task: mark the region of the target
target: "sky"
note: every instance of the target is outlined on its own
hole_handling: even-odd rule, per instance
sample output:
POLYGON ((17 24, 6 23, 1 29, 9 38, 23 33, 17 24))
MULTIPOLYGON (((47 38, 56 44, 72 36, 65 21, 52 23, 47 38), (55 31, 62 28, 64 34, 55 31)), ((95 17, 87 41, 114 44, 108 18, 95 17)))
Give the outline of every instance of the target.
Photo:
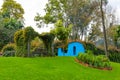
MULTIPOLYGON (((51 29, 49 28, 40 28, 42 29, 38 28, 37 29, 36 22, 34 21, 34 17, 36 16, 36 13, 41 13, 39 14, 43 15, 46 13, 44 12, 45 4, 49 1, 47 0, 15 0, 16 2, 21 4, 24 9, 25 12, 24 16, 25 20, 25 26, 32 26, 36 31, 40 33, 43 32, 47 32, 51 29)), ((113 8, 114 9, 116 10, 116 15, 120 20, 120 0, 108 0, 109 2, 109 6, 110 4, 113 8)), ((0 0, 0 9, 2 4, 3 4, 3 0, 0 0)))

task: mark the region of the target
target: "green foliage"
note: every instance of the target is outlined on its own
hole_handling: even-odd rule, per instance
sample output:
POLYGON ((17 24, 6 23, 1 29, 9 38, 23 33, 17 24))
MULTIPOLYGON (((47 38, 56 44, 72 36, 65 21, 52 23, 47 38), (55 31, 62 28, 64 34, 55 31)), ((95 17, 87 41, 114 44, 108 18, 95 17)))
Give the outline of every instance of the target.
POLYGON ((92 55, 93 53, 93 51, 91 50, 87 50, 87 54, 92 55))
POLYGON ((15 44, 10 43, 10 44, 5 45, 2 49, 2 55, 7 57, 10 56, 15 56, 16 47, 15 44))
MULTIPOLYGON (((93 54, 96 55, 105 55, 103 48, 97 47, 92 43, 90 42, 83 42, 84 46, 85 46, 86 52, 90 53, 89 52, 89 50, 91 54, 91 50, 93 54)), ((108 49, 108 56, 109 54, 108 58, 111 60, 109 61, 118 62, 120 63, 120 50, 115 48, 112 48, 108 49)))
POLYGON ((17 19, 23 18, 24 10, 20 4, 13 0, 4 0, 3 5, 2 5, 2 9, 1 10, 3 14, 5 14, 4 16, 6 17, 9 17, 9 18, 12 17, 17 19), (7 13, 6 12, 7 12, 7 13), (5 14, 6 13, 6 14, 5 14))
POLYGON ((118 30, 119 26, 117 25, 113 26, 111 26, 111 27, 107 29, 107 38, 108 38, 107 42, 109 46, 111 43, 113 43, 112 47, 113 46, 114 46, 118 48, 119 48, 119 42, 118 44, 119 36, 117 35, 120 35, 116 32, 120 30, 118 30), (109 42, 110 40, 110 44, 109 42), (112 42, 111 41, 112 39, 112 42))
POLYGON ((49 55, 55 55, 53 54, 52 53, 52 46, 55 36, 56 35, 52 32, 48 33, 43 33, 39 35, 39 38, 42 39, 43 42, 47 51, 49 55))
POLYGON ((0 48, 1 50, 3 46, 9 43, 13 43, 13 41, 14 33, 18 30, 22 28, 24 23, 23 20, 24 9, 22 8, 20 4, 13 0, 4 0, 2 7, 0 10, 0 24, 1 22, 0 27, 0 48))
POLYGON ((36 33, 32 27, 26 27, 26 28, 22 30, 18 30, 14 35, 14 41, 17 47, 16 56, 27 56, 27 52, 28 54, 29 57, 30 53, 30 42, 38 35, 37 31, 36 33), (28 50, 29 51, 27 51, 27 50, 28 50))
POLYGON ((98 5, 94 5, 96 4, 92 3, 96 1, 84 0, 49 0, 47 4, 46 5, 45 10, 46 14, 43 16, 41 16, 38 12, 37 15, 35 17, 35 21, 38 23, 35 23, 39 26, 38 27, 42 25, 43 23, 46 24, 52 24, 50 23, 54 24, 58 22, 58 20, 61 20, 64 24, 65 27, 67 27, 70 25, 68 24, 73 24, 74 28, 73 26, 71 32, 72 32, 71 36, 72 36, 71 38, 77 37, 77 40, 80 36, 81 33, 82 37, 86 32, 87 27, 92 20, 93 16, 93 11, 95 11, 95 8, 97 10, 98 5))
POLYGON ((16 48, 15 44, 11 43, 6 45, 2 48, 2 53, 4 53, 6 51, 13 51, 14 50, 15 52, 16 48))
POLYGON ((2 55, 2 56, 9 57, 14 57, 15 55, 15 51, 5 51, 2 55))
POLYGON ((109 56, 110 61, 117 62, 119 62, 120 64, 120 53, 113 52, 115 53, 110 53, 109 56))
POLYGON ((25 42, 26 42, 33 40, 37 35, 38 37, 38 33, 34 31, 34 29, 30 26, 29 26, 25 28, 24 31, 23 35, 24 37, 25 42))
POLYGON ((116 62, 120 63, 120 50, 113 48, 114 49, 110 49, 108 50, 109 54, 109 57, 110 61, 116 62))
POLYGON ((29 58, 30 54, 30 49, 31 43, 30 43, 37 35, 38 37, 38 33, 34 31, 34 29, 33 28, 29 26, 30 27, 26 27, 24 30, 23 34, 25 43, 27 44, 27 48, 28 52, 27 53, 29 58))
POLYGON ((47 4, 46 5, 45 12, 47 13, 43 16, 41 16, 41 15, 37 13, 37 16, 35 16, 35 21, 39 22, 37 24, 39 27, 41 24, 42 23, 48 24, 51 23, 56 23, 58 19, 59 21, 59 19, 63 20, 63 14, 64 12, 61 7, 62 7, 60 3, 60 1, 56 0, 49 0, 47 4))
POLYGON ((54 28, 56 36, 60 41, 61 41, 66 44, 66 42, 70 33, 72 26, 73 25, 69 25, 68 28, 66 28, 63 26, 63 22, 60 20, 58 20, 55 24, 55 30, 54 28))
POLYGON ((44 47, 44 44, 42 40, 38 37, 35 38, 35 39, 31 41, 31 52, 32 52, 31 56, 36 57, 38 57, 43 56, 41 57, 45 56, 49 56, 49 55, 44 47))
POLYGON ((15 32, 17 33, 14 34, 14 41, 17 46, 23 46, 24 42, 23 30, 19 30, 15 32))
POLYGON ((97 26, 93 24, 92 23, 91 27, 92 25, 91 30, 89 33, 88 37, 88 41, 92 41, 92 42, 97 40, 97 38, 101 36, 101 31, 99 27, 98 28, 98 24, 97 26))
POLYGON ((7 45, 10 40, 9 35, 7 34, 9 30, 4 28, 0 28, 0 51, 3 47, 4 45, 5 47, 6 43, 7 45))
POLYGON ((85 47, 86 51, 91 51, 89 52, 93 51, 91 52, 95 55, 104 55, 104 50, 95 46, 92 42, 83 42, 83 43, 85 47))
POLYGON ((109 59, 105 57, 107 56, 103 55, 96 56, 85 53, 83 54, 84 53, 79 53, 79 56, 78 54, 77 59, 81 61, 82 62, 86 63, 90 66, 98 68, 110 68, 111 67, 109 59))
POLYGON ((35 39, 31 41, 31 50, 34 51, 36 49, 40 48, 44 48, 44 44, 42 40, 41 41, 39 37, 36 37, 35 39))
POLYGON ((25 43, 23 34, 24 30, 18 30, 14 35, 14 41, 16 45, 16 56, 24 56, 25 53, 26 55, 26 43, 25 43))
POLYGON ((15 56, 20 57, 27 57, 28 56, 27 53, 27 48, 25 43, 23 46, 17 46, 16 51, 15 55, 16 54, 15 56))
POLYGON ((0 26, 0 36, 1 34, 0 38, 1 44, 0 46, 2 47, 7 44, 11 42, 13 42, 14 34, 16 31, 23 27, 23 24, 19 21, 17 21, 17 20, 13 18, 9 19, 8 17, 8 21, 4 20, 7 19, 2 17, 3 18, 0 22, 1 23, 3 24, 0 26))
POLYGON ((117 31, 117 37, 120 37, 120 26, 118 26, 117 31))

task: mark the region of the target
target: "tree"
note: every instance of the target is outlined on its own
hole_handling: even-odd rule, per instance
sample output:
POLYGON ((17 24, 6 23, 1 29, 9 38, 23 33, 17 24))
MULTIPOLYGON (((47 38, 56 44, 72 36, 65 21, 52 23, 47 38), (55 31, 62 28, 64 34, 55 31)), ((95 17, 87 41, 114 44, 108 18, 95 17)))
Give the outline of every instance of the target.
POLYGON ((12 40, 10 39, 12 30, 11 31, 4 27, 5 23, 4 25, 4 19, 2 15, 1 14, 0 12, 0 49, 2 49, 2 47, 8 43, 8 42, 12 40))
POLYGON ((18 30, 22 28, 24 24, 23 22, 23 18, 24 10, 21 6, 20 4, 13 0, 4 0, 4 2, 0 11, 0 24, 1 22, 0 28, 0 32, 1 30, 0 34, 4 36, 3 38, 0 38, 0 40, 2 43, 2 45, 0 45, 2 47, 8 43, 14 42, 13 41, 14 33, 18 30))
POLYGON ((62 44, 67 44, 67 41, 69 36, 70 30, 71 32, 72 25, 68 25, 70 26, 66 28, 63 26, 63 22, 60 20, 58 20, 55 24, 55 30, 54 28, 55 32, 57 39, 58 39, 64 43, 62 44))
POLYGON ((120 25, 119 25, 116 31, 117 31, 117 40, 119 44, 119 46, 117 48, 119 47, 120 49, 120 25))
POLYGON ((41 26, 41 22, 43 24, 50 24, 48 23, 52 24, 50 23, 54 24, 59 20, 61 20, 63 22, 64 26, 64 27, 68 27, 71 24, 73 24, 72 31, 71 29, 72 34, 71 35, 73 39, 77 39, 75 38, 79 39, 81 35, 81 39, 82 39, 84 34, 86 30, 86 29, 91 21, 92 13, 94 11, 94 7, 96 7, 91 5, 93 5, 91 1, 90 3, 90 0, 49 0, 47 4, 46 5, 45 12, 47 13, 43 16, 40 16, 40 14, 37 14, 37 16, 35 16, 35 21, 37 21, 37 25, 40 26, 41 26))
MULTIPOLYGON (((108 28, 107 28, 106 32, 107 30, 107 40, 110 41, 111 41, 112 44, 113 42, 113 46, 116 47, 117 47, 118 44, 117 43, 118 38, 117 35, 117 30, 118 26, 117 25, 113 25, 115 26, 112 26, 108 28)), ((109 44, 110 44, 111 43, 109 43, 109 44)))
MULTIPOLYGON (((107 43, 109 43, 113 42, 112 44, 108 44, 108 46, 113 44, 114 42, 114 41, 113 38, 114 40, 113 36, 115 31, 112 29, 116 28, 113 26, 116 25, 116 18, 114 12, 115 14, 115 10, 113 9, 112 8, 108 3, 108 0, 103 0, 102 5, 103 12, 104 18, 104 24, 106 29, 105 29, 107 37, 106 41, 107 39, 107 43)), ((102 23, 102 19, 101 16, 102 18, 101 11, 101 6, 100 8, 101 4, 101 0, 97 0, 93 3, 99 6, 95 8, 97 9, 94 11, 93 17, 92 21, 93 20, 91 24, 92 24, 91 27, 92 29, 96 31, 95 32, 97 31, 98 33, 97 33, 93 34, 94 32, 95 31, 92 32, 93 38, 95 37, 93 36, 97 34, 96 38, 96 40, 103 39, 104 37, 103 30, 101 29, 103 29, 102 25, 103 27, 102 23), (98 34, 99 33, 99 35, 98 34)), ((90 36, 89 34, 89 38, 92 38, 91 34, 90 36)), ((95 42, 94 40, 93 42, 95 42)))
POLYGON ((3 4, 0 12, 3 18, 4 27, 6 28, 13 29, 18 29, 22 28, 24 23, 23 18, 24 10, 20 4, 13 0, 4 0, 4 3, 3 4))
POLYGON ((4 3, 3 3, 1 11, 5 18, 6 17, 11 18, 11 17, 17 19, 18 20, 19 19, 23 19, 24 10, 20 4, 13 0, 4 0, 4 3))
POLYGON ((79 37, 82 41, 83 40, 83 36, 86 36, 86 34, 88 31, 87 32, 88 26, 92 20, 92 16, 95 9, 96 9, 96 5, 93 4, 94 1, 88 0, 71 0, 73 1, 69 2, 69 4, 67 4, 70 6, 68 6, 70 10, 68 11, 67 15, 69 15, 70 22, 73 24, 72 35, 73 39, 79 39, 79 37), (71 3, 71 5, 69 5, 70 4, 71 3))
MULTIPOLYGON (((38 12, 37 15, 35 17, 35 21, 36 21, 38 26, 41 26, 42 23, 47 24, 51 23, 49 24, 53 23, 53 24, 57 22, 57 20, 59 20, 60 18, 62 21, 64 17, 63 12, 64 14, 64 9, 61 5, 64 3, 61 4, 61 2, 59 2, 63 0, 58 1, 59 0, 49 0, 47 4, 46 5, 45 12, 47 13, 43 16, 41 16, 38 12), (62 8, 63 8, 63 9, 62 10, 62 8)), ((62 1, 65 2, 66 2, 66 0, 62 1)))
POLYGON ((103 28, 104 40, 104 45, 106 57, 108 57, 107 46, 108 48, 107 43, 106 30, 105 26, 105 22, 104 19, 105 21, 104 17, 103 6, 103 0, 101 0, 101 6, 100 4, 101 14, 102 22, 103 28))
POLYGON ((96 42, 101 35, 102 34, 101 29, 97 26, 93 24, 92 23, 88 37, 88 41, 92 42, 96 42))

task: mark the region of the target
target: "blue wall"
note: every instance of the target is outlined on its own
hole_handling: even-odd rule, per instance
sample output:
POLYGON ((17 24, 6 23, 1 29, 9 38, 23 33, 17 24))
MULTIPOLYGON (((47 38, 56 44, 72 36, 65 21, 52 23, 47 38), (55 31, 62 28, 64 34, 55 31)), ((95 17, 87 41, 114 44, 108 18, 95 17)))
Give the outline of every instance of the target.
POLYGON ((85 50, 83 45, 79 42, 72 42, 68 44, 68 49, 66 53, 64 52, 62 48, 58 48, 58 56, 77 56, 80 52, 85 53, 85 50))

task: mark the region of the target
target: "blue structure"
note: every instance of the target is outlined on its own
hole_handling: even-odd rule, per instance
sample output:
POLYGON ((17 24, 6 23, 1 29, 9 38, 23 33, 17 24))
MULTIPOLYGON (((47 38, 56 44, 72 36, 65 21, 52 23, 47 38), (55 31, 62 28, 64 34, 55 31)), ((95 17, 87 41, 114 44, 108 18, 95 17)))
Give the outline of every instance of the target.
POLYGON ((64 52, 62 48, 58 48, 58 56, 77 56, 80 52, 84 53, 85 51, 84 46, 79 42, 72 42, 68 44, 68 49, 66 53, 64 52))

